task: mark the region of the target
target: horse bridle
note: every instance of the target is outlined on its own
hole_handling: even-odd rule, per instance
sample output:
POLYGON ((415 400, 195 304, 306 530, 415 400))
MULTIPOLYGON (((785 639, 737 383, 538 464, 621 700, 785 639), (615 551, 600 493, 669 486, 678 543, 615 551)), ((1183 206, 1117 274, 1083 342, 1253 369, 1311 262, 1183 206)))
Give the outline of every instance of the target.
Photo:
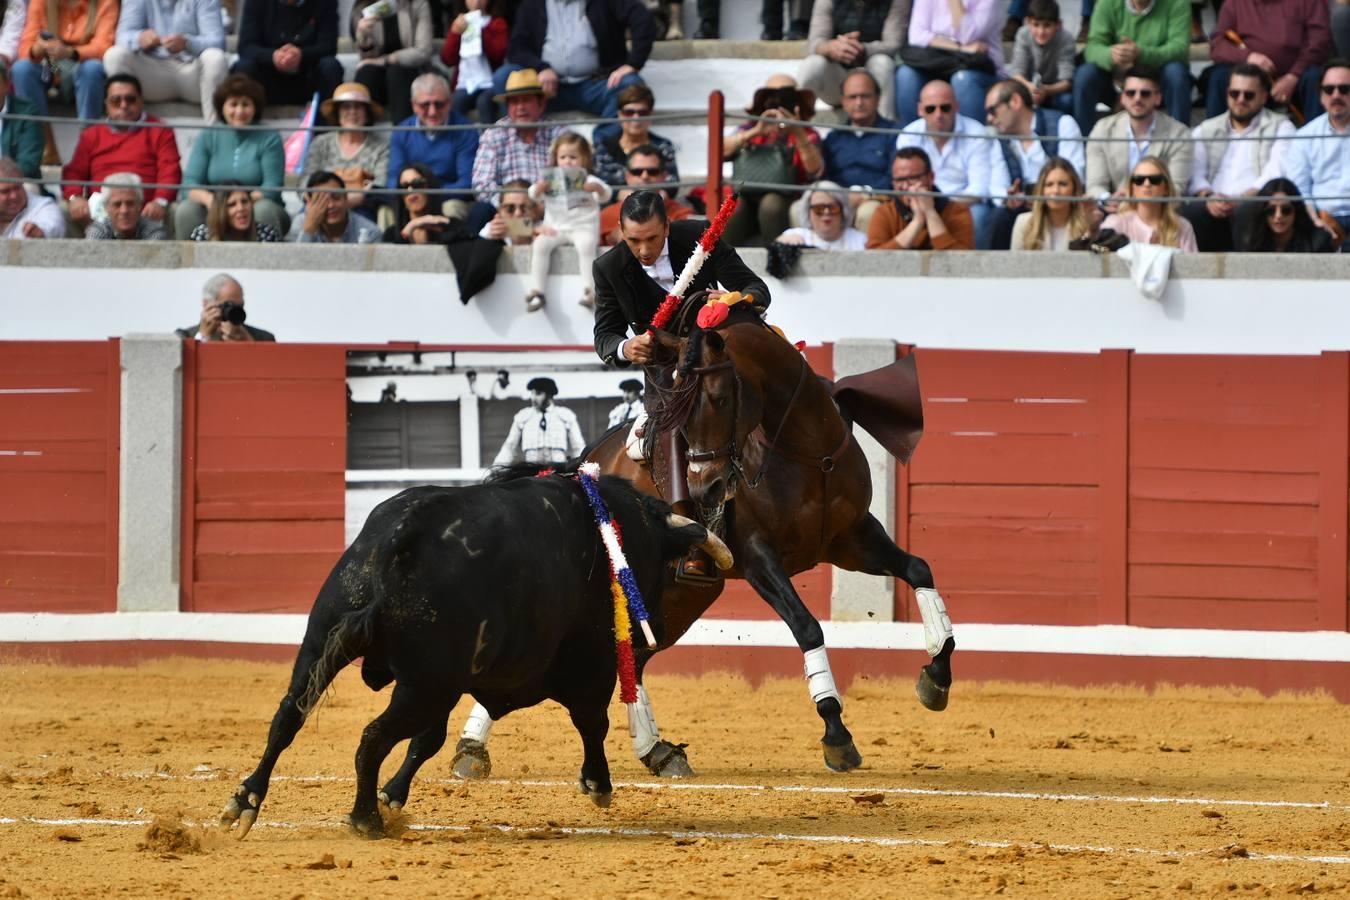
MULTIPOLYGON (((732 412, 731 435, 727 444, 719 449, 695 451, 691 447, 686 453, 687 462, 705 462, 729 457, 731 466, 737 478, 751 489, 757 488, 767 472, 769 459, 767 454, 754 477, 748 477, 737 438, 742 380, 732 360, 729 358, 721 362, 692 369, 689 373, 698 376, 730 368, 736 385, 735 405, 732 412)), ((764 437, 762 427, 751 433, 773 454, 779 454, 795 461, 815 466, 828 475, 833 469, 837 459, 847 446, 850 436, 846 429, 843 443, 833 454, 823 457, 803 456, 780 447, 778 442, 811 371, 803 355, 800 360, 798 379, 779 424, 771 439, 764 437)), ((680 431, 688 445, 688 434, 683 425, 680 431)))

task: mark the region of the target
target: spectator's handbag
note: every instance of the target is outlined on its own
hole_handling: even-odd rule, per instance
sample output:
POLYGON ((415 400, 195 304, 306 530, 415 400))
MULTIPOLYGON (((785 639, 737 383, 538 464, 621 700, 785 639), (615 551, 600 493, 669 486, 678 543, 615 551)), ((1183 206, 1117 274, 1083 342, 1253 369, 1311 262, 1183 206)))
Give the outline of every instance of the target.
POLYGON ((1112 253, 1129 244, 1130 240, 1126 235, 1119 233, 1112 229, 1107 228, 1099 231, 1095 236, 1076 239, 1069 243, 1069 250, 1089 250, 1098 254, 1112 253))
MULTIPOLYGON (((789 186, 797 184, 797 173, 793 163, 793 148, 785 142, 777 141, 761 143, 748 143, 739 149, 733 161, 733 181, 739 185, 745 183, 771 184, 789 186)), ((772 192, 769 188, 759 187, 741 188, 741 193, 750 196, 757 196, 772 192)))
POLYGON ((906 46, 900 49, 900 58, 902 63, 932 78, 950 81, 957 72, 964 70, 977 70, 993 74, 995 70, 993 63, 987 54, 935 47, 906 46))

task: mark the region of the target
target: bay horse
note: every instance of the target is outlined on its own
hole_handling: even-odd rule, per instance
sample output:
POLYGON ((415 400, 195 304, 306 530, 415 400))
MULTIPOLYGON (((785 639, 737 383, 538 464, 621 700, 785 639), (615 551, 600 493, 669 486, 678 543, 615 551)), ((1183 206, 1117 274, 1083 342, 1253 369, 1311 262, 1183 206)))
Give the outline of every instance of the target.
MULTIPOLYGON (((690 496, 701 506, 704 524, 722 533, 736 561, 725 577, 745 579, 787 624, 804 656, 808 688, 826 728, 821 742, 827 768, 848 772, 862 761, 842 717, 842 706, 825 653, 823 630, 795 590, 789 577, 823 562, 854 571, 901 578, 915 589, 931 661, 921 669, 915 691, 924 706, 938 712, 947 706, 954 642, 951 625, 927 562, 899 548, 869 511, 872 490, 869 465, 824 381, 813 373, 801 352, 746 307, 734 306, 725 322, 711 330, 695 328, 684 338, 658 331, 657 369, 676 363, 675 386, 656 389, 657 401, 646 427, 649 433, 684 432, 690 496)), ((724 583, 704 585, 673 581, 664 591, 664 631, 658 647, 635 647, 639 677, 654 653, 674 644, 715 601, 724 583)), ((654 774, 676 777, 692 775, 682 745, 662 741, 644 688, 630 723, 635 752, 654 774)), ((585 454, 606 472, 630 478, 642 492, 662 493, 653 473, 656 464, 631 460, 626 450, 628 424, 607 431, 585 454)), ((457 749, 453 771, 462 777, 485 777, 491 767, 485 744, 491 722, 476 708, 457 749)), ((655 434, 647 440, 646 460, 654 460, 655 434)))

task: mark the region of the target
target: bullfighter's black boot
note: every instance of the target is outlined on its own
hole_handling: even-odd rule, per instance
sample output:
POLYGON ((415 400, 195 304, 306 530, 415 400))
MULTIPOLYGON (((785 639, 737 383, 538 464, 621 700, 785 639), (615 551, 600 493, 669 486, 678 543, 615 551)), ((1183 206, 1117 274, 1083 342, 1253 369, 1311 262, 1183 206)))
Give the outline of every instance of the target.
MULTIPOLYGON (((668 479, 672 512, 697 522, 700 518, 697 505, 690 499, 687 479, 686 446, 683 436, 677 431, 672 431, 667 437, 668 479)), ((693 547, 678 565, 676 577, 677 581, 704 584, 715 582, 718 578, 713 561, 707 553, 698 547, 693 547)))

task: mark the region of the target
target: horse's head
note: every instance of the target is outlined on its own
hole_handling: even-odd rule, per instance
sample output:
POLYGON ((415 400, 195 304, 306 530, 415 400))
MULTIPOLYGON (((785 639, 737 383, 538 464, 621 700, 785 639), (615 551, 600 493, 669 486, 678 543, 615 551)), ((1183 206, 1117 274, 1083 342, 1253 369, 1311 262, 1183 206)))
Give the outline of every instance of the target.
POLYGON ((684 429, 687 441, 688 482, 691 498, 704 508, 717 508, 729 498, 739 474, 742 448, 749 435, 760 422, 762 411, 757 372, 747 371, 748 361, 738 359, 724 331, 696 329, 684 341, 676 377, 679 383, 689 383, 694 393, 684 429))

